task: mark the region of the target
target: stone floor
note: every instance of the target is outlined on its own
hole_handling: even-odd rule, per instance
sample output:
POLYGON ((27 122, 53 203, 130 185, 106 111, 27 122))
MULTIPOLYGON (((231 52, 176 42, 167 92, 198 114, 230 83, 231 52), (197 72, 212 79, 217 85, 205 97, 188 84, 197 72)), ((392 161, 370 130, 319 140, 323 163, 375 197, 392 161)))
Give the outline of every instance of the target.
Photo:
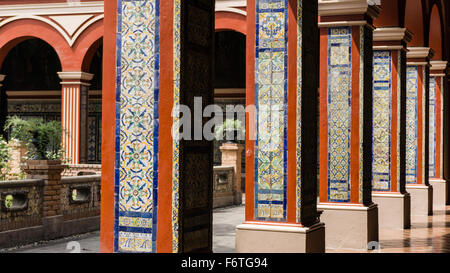
MULTIPOLYGON (((446 211, 436 211, 433 216, 423 217, 413 217, 411 229, 404 230, 380 229, 380 244, 381 248, 378 252, 389 253, 450 253, 450 206, 448 206, 446 211)), ((214 210, 214 216, 213 249, 215 253, 230 253, 234 252, 234 247, 235 227, 244 221, 244 206, 238 206, 219 209, 214 210)), ((99 253, 99 232, 91 233, 53 241, 40 243, 16 249, 4 250, 0 252, 33 253, 57 253, 72 252, 71 248, 67 248, 69 242, 74 241, 80 243, 80 251, 83 253, 99 253)), ((344 250, 328 249, 328 253, 354 252, 356 251, 344 250)))

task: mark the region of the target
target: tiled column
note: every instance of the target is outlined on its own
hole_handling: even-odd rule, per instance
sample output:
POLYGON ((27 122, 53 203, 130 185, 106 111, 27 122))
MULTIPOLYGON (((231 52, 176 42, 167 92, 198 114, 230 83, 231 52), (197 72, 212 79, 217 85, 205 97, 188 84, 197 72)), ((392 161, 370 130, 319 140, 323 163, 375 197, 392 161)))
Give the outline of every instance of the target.
POLYGON ((326 238, 327 248, 367 249, 369 242, 378 241, 378 206, 372 202, 371 192, 372 174, 372 56, 373 20, 378 14, 379 10, 377 6, 372 6, 366 0, 354 1, 324 1, 319 1, 320 29, 320 140, 320 203, 318 208, 324 211, 320 219, 327 225, 326 238))
POLYGON ((105 60, 104 71, 102 157, 102 200, 101 251, 106 252, 140 252, 145 253, 212 252, 212 241, 213 149, 211 141, 207 141, 202 133, 203 126, 208 120, 195 115, 203 113, 204 107, 213 104, 214 14, 214 1, 152 0, 142 1, 112 0, 105 2, 105 38, 104 48, 105 60), (180 140, 180 117, 184 117, 183 122, 193 122, 191 134, 187 135, 187 126, 183 128, 184 138, 180 140), (180 104, 190 109, 192 119, 178 112, 180 104), (199 110, 193 106, 200 100, 203 107, 199 110))
POLYGON ((236 238, 236 252, 325 252, 324 227, 319 221, 316 207, 317 197, 317 76, 318 70, 316 57, 318 53, 317 28, 317 1, 307 0, 302 1, 294 0, 249 0, 247 5, 249 28, 247 39, 248 52, 247 105, 256 105, 256 119, 247 118, 247 129, 256 128, 255 141, 248 140, 248 136, 254 132, 247 131, 246 156, 246 221, 237 227, 236 238))
POLYGON ((386 228, 408 228, 410 224, 410 195, 406 192, 404 171, 405 163, 405 133, 406 127, 404 122, 406 105, 406 45, 411 39, 411 33, 404 28, 394 27, 378 28, 374 31, 373 54, 373 146, 373 167, 372 198, 379 208, 379 226, 386 228))
POLYGON ((407 94, 406 98, 407 102, 406 107, 406 184, 407 192, 411 193, 411 215, 431 215, 433 210, 433 190, 429 183, 428 163, 429 153, 429 137, 428 133, 429 125, 429 100, 429 61, 434 52, 429 48, 421 47, 409 47, 407 55, 407 94))
POLYGON ((433 188, 433 210, 445 210, 447 199, 447 183, 443 177, 443 106, 443 99, 444 85, 443 87, 447 69, 447 61, 431 61, 430 75, 429 100, 429 154, 429 180, 430 184, 433 188))
POLYGON ((4 137, 6 140, 6 134, 4 130, 4 125, 5 127, 6 120, 8 113, 8 107, 6 90, 4 90, 2 82, 3 82, 6 76, 7 75, 1 75, 0 73, 0 135, 4 137))
POLYGON ((88 147, 87 143, 88 139, 88 87, 90 86, 89 81, 93 79, 93 74, 82 72, 57 72, 62 81, 61 83, 62 87, 61 121, 64 132, 63 133, 62 142, 65 154, 65 158, 69 159, 69 164, 74 164, 87 163, 87 155, 88 147))

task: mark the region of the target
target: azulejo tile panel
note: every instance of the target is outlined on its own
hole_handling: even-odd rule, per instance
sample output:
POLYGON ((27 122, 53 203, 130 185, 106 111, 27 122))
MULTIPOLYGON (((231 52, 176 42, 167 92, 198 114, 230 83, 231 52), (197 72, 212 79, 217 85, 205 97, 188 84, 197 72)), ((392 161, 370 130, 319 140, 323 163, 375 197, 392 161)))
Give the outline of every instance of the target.
POLYGON ((351 58, 352 32, 351 27, 337 27, 328 29, 328 128, 328 201, 335 202, 350 202, 350 141, 351 107, 351 58))
POLYGON ((417 119, 418 115, 417 110, 418 74, 418 66, 407 66, 407 84, 406 125, 406 183, 411 184, 417 184, 417 134, 418 127, 417 126, 417 119))
POLYGON ((286 221, 286 179, 287 157, 286 132, 287 110, 287 37, 288 13, 288 0, 258 0, 256 4, 256 23, 257 27, 256 42, 256 85, 257 131, 255 146, 255 218, 259 220, 276 221, 286 221))
MULTIPOLYGON (((175 253, 179 252, 179 213, 179 178, 180 144, 179 140, 180 132, 176 130, 173 134, 173 151, 172 174, 173 178, 172 201, 172 252, 175 253)), ((180 30, 181 32, 181 0, 174 0, 174 72, 174 108, 177 109, 180 105, 180 73, 181 51, 180 30)), ((179 113, 175 115, 173 120, 174 128, 179 128, 180 118, 179 113)))
POLYGON ((302 104, 302 90, 303 86, 302 83, 303 49, 302 50, 303 42, 303 4, 302 0, 297 0, 297 7, 297 118, 297 125, 296 132, 297 136, 296 151, 297 166, 296 181, 296 206, 297 214, 296 212, 297 222, 301 222, 301 161, 302 133, 302 118, 301 114, 302 104))
POLYGON ((429 177, 436 177, 436 151, 437 153, 436 146, 436 116, 437 112, 436 101, 436 94, 437 88, 436 81, 436 77, 430 77, 429 98, 429 125, 430 123, 429 130, 429 177))
POLYGON ((392 103, 391 99, 392 93, 391 77, 392 73, 392 56, 390 51, 374 51, 373 88, 373 160, 373 182, 372 184, 373 190, 380 191, 389 191, 391 183, 391 130, 392 110, 392 103))
POLYGON ((118 0, 117 66, 116 115, 115 182, 115 237, 114 248, 116 252, 154 252, 156 243, 157 195, 158 183, 157 179, 158 137, 159 53, 159 0, 138 1, 124 0, 118 0))

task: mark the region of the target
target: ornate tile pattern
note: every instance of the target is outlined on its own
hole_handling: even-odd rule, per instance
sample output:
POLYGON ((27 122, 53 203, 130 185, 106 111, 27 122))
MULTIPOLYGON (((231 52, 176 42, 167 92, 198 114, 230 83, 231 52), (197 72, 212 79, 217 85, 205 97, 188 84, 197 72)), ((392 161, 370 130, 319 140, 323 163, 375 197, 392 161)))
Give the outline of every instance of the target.
POLYGON ((436 81, 436 77, 430 77, 429 100, 429 125, 430 123, 429 130, 429 177, 436 177, 436 151, 436 116, 437 112, 436 101, 436 94, 437 88, 436 81))
MULTIPOLYGON (((397 188, 396 190, 400 192, 401 188, 400 177, 401 171, 400 157, 401 131, 400 127, 401 121, 401 115, 399 114, 397 116, 397 125, 398 123, 397 132, 397 188)), ((400 51, 398 52, 397 69, 397 83, 401 83, 401 76, 403 72, 402 59, 402 52, 400 51)), ((397 104, 398 114, 402 110, 401 103, 402 84, 397 84, 397 104)))
POLYGON ((255 218, 260 220, 281 221, 286 221, 286 181, 287 153, 286 141, 287 99, 287 36, 288 14, 288 0, 258 0, 256 8, 257 27, 256 52, 256 82, 257 134, 255 144, 255 218))
POLYGON ((155 252, 156 234, 158 174, 157 170, 158 148, 158 125, 159 65, 159 0, 140 1, 118 0, 117 70, 116 150, 115 177, 116 208, 115 215, 115 252, 155 252))
POLYGON ((364 63, 365 53, 364 47, 365 45, 365 36, 364 34, 365 26, 360 26, 360 63, 359 86, 360 88, 359 93, 360 103, 359 107, 360 111, 359 134, 359 139, 360 137, 359 143, 360 147, 359 148, 359 202, 362 203, 363 201, 363 160, 364 156, 363 151, 364 126, 364 69, 365 61, 364 63))
POLYGON ((411 184, 417 184, 417 130, 417 115, 418 117, 417 108, 417 102, 418 80, 418 66, 407 66, 407 106, 406 114, 407 112, 406 123, 406 183, 411 184))
POLYGON ((389 191, 391 182, 391 130, 392 110, 391 93, 392 56, 390 51, 374 51, 373 87, 373 160, 373 182, 372 184, 373 190, 380 191, 389 191))
MULTIPOLYGON (((173 179, 172 200, 172 252, 175 253, 179 252, 179 211, 179 164, 180 154, 179 131, 173 131, 173 151, 172 174, 173 179)), ((181 0, 174 0, 174 59, 174 108, 176 109, 180 104, 180 71, 181 49, 180 33, 181 29, 181 0)), ((179 128, 179 114, 173 117, 174 128, 179 128)))
POLYGON ((302 99, 302 64, 303 66, 302 57, 303 52, 302 48, 303 40, 302 34, 303 30, 303 16, 302 18, 303 10, 303 5, 302 0, 298 0, 297 21, 297 72, 297 128, 296 132, 297 136, 296 155, 297 163, 297 167, 296 182, 297 180, 296 196, 297 222, 301 222, 301 153, 302 141, 301 137, 302 129, 301 119, 302 99))
POLYGON ((336 28, 329 28, 328 39, 328 133, 328 200, 332 202, 350 202, 350 148, 351 102, 351 52, 352 38, 351 27, 338 27, 336 28))

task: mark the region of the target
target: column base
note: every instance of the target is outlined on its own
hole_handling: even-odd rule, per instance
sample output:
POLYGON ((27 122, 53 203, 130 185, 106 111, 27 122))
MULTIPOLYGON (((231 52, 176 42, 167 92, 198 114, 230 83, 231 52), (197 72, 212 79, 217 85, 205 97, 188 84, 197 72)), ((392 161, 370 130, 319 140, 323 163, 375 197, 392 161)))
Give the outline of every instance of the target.
POLYGON ((405 187, 410 194, 411 196, 411 215, 418 216, 424 216, 433 214, 433 186, 422 185, 410 184, 405 187))
POLYGON ((410 194, 377 192, 372 192, 372 198, 373 202, 377 204, 379 209, 379 228, 405 229, 410 228, 411 222, 411 201, 410 194))
POLYGON ((444 210, 446 209, 447 195, 447 183, 445 180, 439 179, 430 178, 429 181, 433 189, 433 210, 437 211, 444 210))
POLYGON ((323 203, 318 205, 318 209, 323 211, 321 219, 325 224, 327 228, 326 235, 326 248, 333 249, 342 249, 367 250, 370 242, 378 242, 379 238, 378 221, 378 208, 376 204, 373 204, 369 206, 355 205, 350 205, 328 204, 323 203))
POLYGON ((309 227, 305 227, 285 226, 273 224, 262 224, 244 223, 236 227, 236 252, 239 253, 325 253, 325 227, 323 223, 319 223, 309 227))

